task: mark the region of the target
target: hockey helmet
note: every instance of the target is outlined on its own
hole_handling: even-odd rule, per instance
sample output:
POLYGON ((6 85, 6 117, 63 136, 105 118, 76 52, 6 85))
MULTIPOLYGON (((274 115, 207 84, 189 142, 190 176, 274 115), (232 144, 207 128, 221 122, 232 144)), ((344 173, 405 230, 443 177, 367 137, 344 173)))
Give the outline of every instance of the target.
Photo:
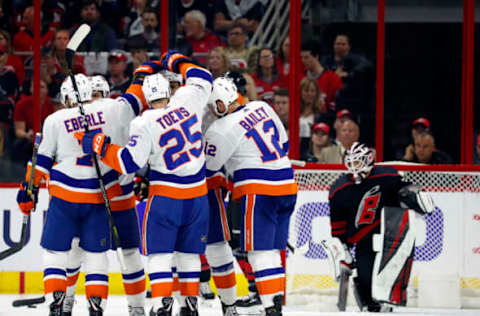
POLYGON ((169 99, 171 94, 170 85, 168 81, 162 74, 159 73, 151 75, 145 77, 142 87, 142 90, 149 106, 153 102, 162 99, 169 99))
POLYGON ((68 107, 69 106, 71 107, 80 103, 91 101, 92 97, 92 88, 91 81, 85 75, 81 74, 76 74, 74 77, 78 91, 78 100, 77 98, 77 94, 74 89, 70 76, 66 78, 62 84, 60 89, 61 99, 62 104, 68 107), (69 104, 67 104, 67 100, 69 100, 69 104))
POLYGON ((238 95, 237 88, 235 84, 232 79, 225 77, 219 77, 213 81, 212 91, 209 102, 212 110, 217 117, 222 117, 228 113, 228 106, 238 99, 238 95), (222 101, 225 106, 225 110, 220 112, 216 103, 218 101, 222 101))
POLYGON ((103 97, 104 98, 105 98, 109 97, 110 93, 110 89, 109 85, 107 81, 103 76, 99 75, 95 75, 95 76, 90 77, 92 86, 92 92, 101 92, 103 97))
POLYGON ((348 151, 346 151, 345 158, 345 165, 348 169, 348 173, 352 175, 356 184, 359 184, 364 179, 368 176, 374 165, 375 161, 375 156, 372 150, 364 144, 358 142, 354 142, 348 151))
POLYGON ((162 70, 160 73, 170 82, 177 82, 181 84, 183 83, 183 78, 181 74, 179 74, 166 70, 162 70))
POLYGON ((239 93, 243 95, 247 94, 246 93, 246 85, 247 83, 245 78, 242 73, 238 71, 233 70, 228 72, 224 75, 228 78, 231 78, 236 86, 239 93))

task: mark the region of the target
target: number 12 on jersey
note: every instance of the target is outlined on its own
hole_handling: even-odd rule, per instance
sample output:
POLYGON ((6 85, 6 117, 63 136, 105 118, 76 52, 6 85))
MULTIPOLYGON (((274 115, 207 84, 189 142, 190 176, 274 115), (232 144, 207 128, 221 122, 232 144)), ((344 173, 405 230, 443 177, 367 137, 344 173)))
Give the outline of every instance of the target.
POLYGON ((271 118, 263 123, 263 132, 266 137, 270 136, 270 139, 266 141, 264 139, 254 127, 246 133, 247 138, 252 139, 255 143, 262 154, 261 158, 263 162, 273 161, 285 156, 287 150, 279 145, 279 136, 277 127, 276 127, 274 122, 271 118), (270 134, 272 129, 273 133, 274 134, 270 134), (272 147, 273 145, 273 150, 269 149, 272 147))

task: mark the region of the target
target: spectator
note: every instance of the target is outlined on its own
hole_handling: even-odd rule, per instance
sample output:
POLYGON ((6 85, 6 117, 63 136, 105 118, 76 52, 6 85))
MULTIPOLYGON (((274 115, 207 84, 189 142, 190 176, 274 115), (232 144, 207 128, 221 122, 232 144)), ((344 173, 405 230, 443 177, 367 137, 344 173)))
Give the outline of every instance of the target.
POLYGON ((176 1, 176 9, 177 33, 180 34, 184 32, 183 26, 184 18, 185 14, 189 11, 196 10, 201 11, 205 15, 206 19, 206 27, 211 30, 213 30, 214 8, 214 1, 208 0, 183 0, 179 1, 176 1))
POLYGON ((321 93, 322 103, 324 106, 321 110, 322 113, 327 113, 327 111, 335 111, 336 107, 336 97, 339 90, 343 89, 342 80, 337 74, 332 71, 325 68, 320 62, 316 44, 312 41, 307 41, 302 44, 301 51, 301 59, 306 71, 307 77, 317 80, 321 93))
POLYGON ((48 89, 48 95, 51 97, 55 97, 60 91, 60 87, 66 77, 66 73, 62 72, 62 68, 58 67, 56 58, 53 53, 51 49, 43 48, 41 54, 41 77, 46 81, 48 89))
POLYGON ((17 78, 18 84, 21 85, 25 77, 25 73, 24 64, 22 60, 19 56, 13 54, 12 50, 12 46, 10 34, 7 31, 0 29, 0 46, 5 45, 8 55, 7 60, 5 64, 7 66, 12 66, 15 71, 17 78))
POLYGON ((108 61, 108 72, 106 78, 109 83, 110 87, 110 97, 115 98, 124 93, 130 84, 130 77, 125 73, 127 68, 127 55, 125 51, 121 50, 114 50, 109 54, 108 61))
MULTIPOLYGON (((31 85, 30 91, 32 95, 27 96, 27 95, 22 96, 15 106, 14 115, 15 135, 16 139, 14 141, 12 155, 12 160, 20 162, 24 165, 28 162, 32 154, 32 144, 34 132, 33 129, 35 120, 33 110, 34 105, 33 94, 33 85, 31 85)), ((40 115, 41 125, 47 116, 54 112, 54 106, 50 101, 51 98, 48 95, 47 81, 43 77, 40 81, 40 91, 39 95, 40 101, 40 115)))
POLYGON ((132 57, 132 63, 127 64, 127 73, 133 73, 133 70, 140 66, 143 63, 150 59, 147 50, 147 44, 146 40, 142 37, 135 37, 128 40, 126 45, 129 50, 132 57))
POLYGON ((422 132, 416 135, 414 139, 414 151, 415 157, 411 160, 405 160, 411 162, 429 164, 450 164, 453 162, 450 156, 446 153, 437 149, 435 145, 435 140, 432 134, 428 132, 422 132))
POLYGON ((192 10, 185 14, 184 23, 185 34, 186 38, 190 43, 192 47, 193 51, 193 57, 199 61, 200 63, 205 64, 206 62, 208 52, 212 49, 219 46, 225 46, 224 41, 217 35, 206 29, 206 19, 204 14, 200 11, 196 10, 192 10))
POLYGON ((249 74, 256 72, 256 64, 258 52, 258 47, 247 47, 248 35, 244 26, 238 22, 234 23, 228 32, 226 53, 230 58, 232 65, 236 68, 246 69, 249 74))
POLYGON ((150 52, 159 52, 161 45, 161 40, 160 33, 158 29, 159 21, 158 13, 151 9, 147 9, 141 14, 141 19, 142 31, 130 36, 128 39, 130 41, 138 41, 142 40, 145 41, 146 49, 150 52))
POLYGON ((101 21, 101 18, 98 3, 94 0, 87 0, 82 3, 80 14, 83 21, 91 27, 91 31, 79 47, 77 51, 95 51, 93 52, 111 51, 117 47, 117 40, 115 32, 110 26, 101 21))
POLYGON ((3 44, 0 44, 0 134, 2 134, 2 146, 0 149, 3 153, 3 149, 8 150, 10 143, 9 139, 11 134, 13 123, 13 116, 14 106, 18 91, 19 86, 17 78, 15 74, 15 70, 11 65, 7 65, 8 55, 7 47, 3 44))
POLYGON ((208 54, 207 65, 208 70, 211 72, 214 79, 218 77, 223 76, 229 69, 230 71, 231 65, 230 60, 226 53, 225 49, 222 47, 216 47, 211 50, 208 54))
POLYGON ((289 61, 290 41, 289 36, 286 36, 280 44, 277 51, 276 61, 277 65, 277 69, 280 74, 286 76, 288 76, 289 72, 289 61))
POLYGON ((344 122, 348 120, 353 120, 353 116, 351 112, 347 109, 342 109, 337 112, 335 121, 334 123, 335 137, 338 137, 340 133, 340 130, 344 122))
POLYGON ((273 99, 274 91, 280 88, 287 88, 288 82, 287 84, 286 78, 280 75, 277 70, 273 53, 270 48, 262 48, 259 52, 258 56, 257 65, 257 72, 254 74, 252 76, 255 82, 256 87, 259 99, 268 103, 271 105, 273 104, 273 99))
MULTIPOLYGON (((55 64, 58 71, 64 71, 63 69, 66 65, 65 54, 67 45, 70 39, 70 34, 68 30, 64 29, 59 29, 61 30, 56 31, 54 39, 52 53, 55 60, 55 64)), ((81 73, 85 73, 84 57, 79 55, 80 54, 75 54, 72 63, 72 70, 74 74, 81 73)))
POLYGON ((289 107, 289 96, 288 89, 277 89, 274 93, 274 108, 281 121, 285 128, 288 134, 288 129, 289 107))
POLYGON ((362 55, 352 53, 351 50, 350 40, 348 36, 344 34, 338 34, 335 39, 333 47, 333 54, 322 59, 321 64, 326 68, 333 71, 342 79, 343 89, 340 94, 339 100, 337 100, 338 105, 342 105, 349 108, 352 112, 362 116, 371 117, 364 112, 368 112, 374 89, 373 65, 362 55))
POLYGON ((320 117, 320 111, 321 107, 320 100, 319 96, 320 92, 318 84, 315 80, 308 78, 303 78, 300 82, 300 112, 299 123, 300 145, 300 153, 304 153, 307 152, 310 143, 311 131, 314 124, 320 117))
POLYGON ((235 22, 242 24, 249 33, 255 32, 265 12, 265 6, 262 1, 258 0, 217 0, 215 4, 215 8, 214 12, 216 12, 214 20, 214 30, 217 32, 227 32, 235 22))
POLYGON ((478 134, 476 138, 475 154, 474 164, 480 164, 480 134, 478 134))
POLYGON ((411 130, 410 131, 411 143, 405 148, 404 155, 402 159, 402 160, 409 161, 413 161, 415 158, 415 151, 414 140, 417 135, 427 132, 428 134, 430 131, 430 121, 427 119, 423 117, 419 117, 412 122, 411 130))
MULTIPOLYGON (((147 0, 134 0, 131 6, 129 14, 125 17, 125 21, 124 21, 127 26, 125 33, 127 37, 130 37, 144 33, 144 27, 145 25, 143 20, 143 14, 147 7, 147 0)), ((157 21, 158 24, 158 18, 157 21)))
POLYGON ((359 140, 360 134, 359 126, 352 120, 346 120, 341 127, 339 135, 337 137, 338 143, 337 143, 341 148, 342 157, 344 155, 346 150, 350 149, 351 145, 359 140))
POLYGON ((308 162, 329 163, 334 163, 339 164, 343 162, 343 156, 341 148, 337 144, 333 144, 329 136, 330 131, 330 127, 325 123, 321 122, 314 125, 312 129, 312 133, 310 146, 309 150, 304 157, 300 159, 308 162))
MULTIPOLYGON (((13 41, 13 46, 15 51, 24 52, 33 52, 33 44, 34 22, 34 7, 29 5, 24 11, 22 17, 23 26, 21 26, 18 32, 14 34, 13 41)), ((54 37, 55 31, 52 27, 44 27, 41 31, 41 47, 51 47, 54 37)))

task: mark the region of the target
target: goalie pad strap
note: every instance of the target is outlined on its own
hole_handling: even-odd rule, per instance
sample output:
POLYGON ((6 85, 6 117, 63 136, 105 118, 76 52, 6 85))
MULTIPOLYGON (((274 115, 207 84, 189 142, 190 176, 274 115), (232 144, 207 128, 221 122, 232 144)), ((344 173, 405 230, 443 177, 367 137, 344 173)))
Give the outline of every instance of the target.
POLYGON ((375 259, 372 276, 372 297, 379 302, 384 302, 397 305, 406 305, 406 287, 410 273, 410 269, 412 263, 415 240, 415 215, 413 211, 395 207, 383 207, 381 215, 381 233, 374 236, 373 243, 373 248, 377 253, 375 259))

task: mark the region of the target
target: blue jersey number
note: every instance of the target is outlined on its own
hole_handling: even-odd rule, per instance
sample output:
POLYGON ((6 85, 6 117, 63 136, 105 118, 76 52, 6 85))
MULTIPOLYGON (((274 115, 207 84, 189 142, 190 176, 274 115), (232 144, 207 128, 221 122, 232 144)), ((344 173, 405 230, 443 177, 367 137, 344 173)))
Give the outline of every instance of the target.
MULTIPOLYGON (((93 162, 92 157, 91 155, 83 155, 85 156, 78 157, 76 160, 76 164, 82 166, 86 166, 91 167, 93 166, 93 162)), ((90 133, 102 133, 102 128, 96 128, 98 129, 93 129, 88 132, 90 133)))
POLYGON ((263 162, 267 162, 272 161, 285 156, 287 151, 279 145, 279 139, 278 130, 274 122, 270 119, 263 123, 263 132, 267 135, 265 136, 270 136, 270 132, 272 129, 273 133, 271 135, 269 142, 274 148, 270 151, 269 147, 262 137, 254 127, 246 133, 247 137, 253 139, 262 154, 261 158, 263 162))
POLYGON ((190 161, 189 153, 195 157, 199 157, 202 152, 202 133, 198 130, 192 132, 192 128, 198 121, 197 116, 195 115, 180 124, 181 130, 175 129, 171 129, 160 137, 159 145, 164 148, 174 138, 176 142, 176 145, 170 147, 165 150, 163 157, 168 170, 173 170, 185 163, 190 161), (183 150, 185 146, 186 142, 193 144, 198 143, 198 147, 191 148, 188 150, 183 150))

